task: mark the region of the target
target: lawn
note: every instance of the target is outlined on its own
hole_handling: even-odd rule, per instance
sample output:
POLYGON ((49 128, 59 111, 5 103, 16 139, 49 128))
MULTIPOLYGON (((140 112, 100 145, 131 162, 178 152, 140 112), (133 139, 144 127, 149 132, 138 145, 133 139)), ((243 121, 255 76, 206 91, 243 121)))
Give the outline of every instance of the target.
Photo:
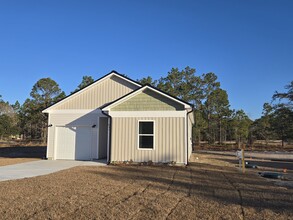
POLYGON ((19 180, 0 182, 0 215, 2 219, 180 219, 286 219, 293 219, 293 187, 277 186, 274 181, 269 181, 258 176, 255 172, 241 173, 235 168, 233 164, 211 158, 207 155, 199 155, 199 159, 185 167, 151 166, 118 166, 96 167, 78 167, 44 176, 19 180))

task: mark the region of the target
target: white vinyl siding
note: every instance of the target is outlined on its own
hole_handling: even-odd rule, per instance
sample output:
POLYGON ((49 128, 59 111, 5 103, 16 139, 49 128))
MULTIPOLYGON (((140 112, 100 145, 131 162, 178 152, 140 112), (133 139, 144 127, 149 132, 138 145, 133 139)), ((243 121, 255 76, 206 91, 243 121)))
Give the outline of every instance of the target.
POLYGON ((140 86, 135 85, 120 78, 115 75, 95 85, 88 89, 87 88, 80 93, 76 94, 71 97, 69 97, 65 100, 54 106, 52 110, 69 109, 96 109, 123 96, 131 92, 140 86))
POLYGON ((186 154, 184 154, 186 146, 184 145, 186 137, 184 133, 185 117, 170 117, 172 118, 164 117, 133 117, 129 118, 125 117, 116 117, 112 119, 111 148, 111 161, 128 161, 132 160, 136 162, 150 161, 157 162, 168 162, 175 161, 178 163, 186 163, 186 154), (137 124, 139 120, 150 120, 155 122, 155 128, 154 132, 155 138, 154 150, 140 150, 137 146, 138 128, 137 124))

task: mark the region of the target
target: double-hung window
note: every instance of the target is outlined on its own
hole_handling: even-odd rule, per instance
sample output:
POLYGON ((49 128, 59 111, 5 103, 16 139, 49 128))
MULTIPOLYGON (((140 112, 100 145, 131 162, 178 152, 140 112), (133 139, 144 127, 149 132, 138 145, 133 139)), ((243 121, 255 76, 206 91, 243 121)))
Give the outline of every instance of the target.
POLYGON ((154 149, 154 121, 141 121, 137 122, 139 123, 138 145, 139 149, 154 149))

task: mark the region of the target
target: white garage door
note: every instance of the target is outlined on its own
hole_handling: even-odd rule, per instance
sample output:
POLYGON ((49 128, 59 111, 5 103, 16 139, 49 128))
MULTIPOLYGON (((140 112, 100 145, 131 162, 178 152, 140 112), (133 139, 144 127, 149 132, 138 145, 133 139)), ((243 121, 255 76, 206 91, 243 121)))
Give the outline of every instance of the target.
POLYGON ((92 137, 92 131, 91 127, 56 127, 56 143, 55 148, 56 150, 55 159, 82 160, 89 160, 91 159, 92 137))

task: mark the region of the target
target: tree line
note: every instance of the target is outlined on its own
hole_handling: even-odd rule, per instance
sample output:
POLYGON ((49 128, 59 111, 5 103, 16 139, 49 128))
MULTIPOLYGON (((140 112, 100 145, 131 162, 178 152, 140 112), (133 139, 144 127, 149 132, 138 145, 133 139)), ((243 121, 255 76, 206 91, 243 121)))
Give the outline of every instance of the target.
MULTIPOLYGON (((30 93, 30 98, 27 98, 21 106, 17 100, 15 104, 10 104, 4 101, 0 95, 0 139, 5 139, 18 136, 21 136, 22 139, 39 140, 45 142, 47 137, 47 129, 48 115, 41 113, 44 109, 58 101, 66 97, 65 91, 62 91, 57 82, 49 78, 42 78, 34 84, 30 93)), ((95 80, 90 76, 84 76, 81 83, 77 86, 76 90, 71 93, 73 93, 83 88, 95 80)))
POLYGON ((141 84, 150 84, 170 94, 178 97, 194 105, 194 109, 195 123, 193 129, 193 142, 199 145, 201 141, 210 144, 217 144, 221 145, 225 142, 230 141, 237 141, 239 148, 242 143, 251 144, 256 140, 263 140, 268 141, 274 139, 282 140, 282 147, 285 141, 291 141, 293 138, 293 113, 292 109, 293 91, 293 80, 289 85, 285 85, 286 93, 274 92, 271 102, 263 105, 263 112, 261 117, 253 121, 248 116, 243 109, 231 109, 228 96, 227 91, 222 88, 220 83, 216 74, 211 72, 200 75, 196 75, 196 69, 187 67, 182 70, 173 67, 167 74, 167 76, 154 80, 149 76, 140 80, 141 84))
MULTIPOLYGON (((195 69, 187 66, 183 69, 173 68, 164 76, 158 79, 153 79, 149 76, 138 80, 141 84, 149 84, 159 89, 194 105, 194 111, 195 123, 193 127, 193 142, 197 145, 204 142, 212 145, 216 143, 220 145, 229 141, 236 141, 239 146, 243 143, 252 143, 258 139, 264 140, 279 139, 283 142, 293 140, 293 111, 292 107, 293 93, 293 81, 285 87, 286 92, 272 94, 272 100, 268 103, 264 103, 262 116, 254 121, 250 119, 243 109, 231 109, 228 96, 227 91, 222 88, 220 83, 216 74, 211 72, 197 75, 195 69)), ((59 100, 65 97, 65 93, 61 89, 55 81, 49 78, 43 78, 36 82, 31 91, 30 96, 21 106, 19 102, 12 104, 5 102, 0 96, 0 138, 4 138, 19 134, 28 139, 39 139, 46 140, 47 116, 41 113, 42 110, 59 100)), ((78 91, 94 81, 91 76, 84 76, 74 92, 78 91)))

